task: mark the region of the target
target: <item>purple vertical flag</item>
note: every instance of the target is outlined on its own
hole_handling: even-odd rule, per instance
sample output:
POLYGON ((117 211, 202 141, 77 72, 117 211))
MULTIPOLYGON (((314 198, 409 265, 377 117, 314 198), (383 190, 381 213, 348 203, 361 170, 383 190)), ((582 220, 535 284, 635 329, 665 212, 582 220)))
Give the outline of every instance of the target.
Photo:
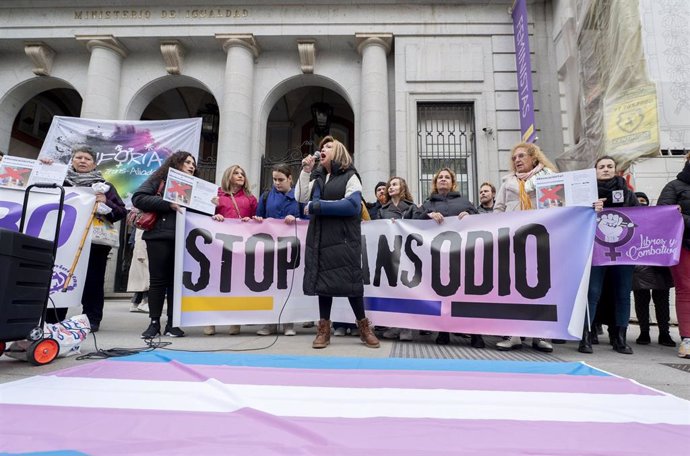
POLYGON ((517 74, 520 120, 521 133, 523 142, 533 142, 536 135, 534 116, 534 105, 531 74, 531 67, 526 0, 515 0, 512 11, 517 74))

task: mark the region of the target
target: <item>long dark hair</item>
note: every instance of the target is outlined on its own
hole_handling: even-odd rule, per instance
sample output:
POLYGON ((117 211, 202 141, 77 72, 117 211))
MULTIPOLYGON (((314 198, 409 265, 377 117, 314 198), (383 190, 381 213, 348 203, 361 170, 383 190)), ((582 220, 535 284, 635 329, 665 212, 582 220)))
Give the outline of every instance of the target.
MULTIPOLYGON (((180 170, 181 166, 186 160, 188 157, 192 156, 194 158, 192 154, 188 152, 184 151, 177 151, 167 158, 163 163, 148 179, 154 179, 165 180, 167 179, 168 171, 171 168, 178 170, 180 170)), ((195 166, 194 176, 198 176, 198 170, 197 166, 195 166)), ((196 158, 195 160, 195 165, 196 165, 196 158)))

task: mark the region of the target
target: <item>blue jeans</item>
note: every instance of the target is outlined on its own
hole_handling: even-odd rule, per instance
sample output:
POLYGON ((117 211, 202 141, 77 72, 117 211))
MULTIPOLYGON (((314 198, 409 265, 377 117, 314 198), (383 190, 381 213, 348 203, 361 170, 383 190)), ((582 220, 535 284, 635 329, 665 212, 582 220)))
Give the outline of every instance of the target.
POLYGON ((605 275, 608 279, 607 283, 614 288, 614 298, 615 320, 616 326, 623 327, 627 327, 630 317, 630 295, 632 287, 632 278, 634 266, 621 265, 619 266, 591 266, 588 294, 588 302, 590 325, 594 318, 602 291, 605 275))

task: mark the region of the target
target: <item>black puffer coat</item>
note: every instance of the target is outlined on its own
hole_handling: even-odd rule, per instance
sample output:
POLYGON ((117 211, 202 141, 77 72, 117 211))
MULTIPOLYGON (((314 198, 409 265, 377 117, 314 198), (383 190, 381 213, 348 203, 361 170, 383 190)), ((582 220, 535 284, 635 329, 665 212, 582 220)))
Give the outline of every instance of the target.
POLYGON ((320 166, 310 175, 314 182, 310 198, 309 212, 310 218, 306 241, 305 269, 303 287, 305 295, 340 297, 363 297, 363 283, 361 243, 361 192, 356 192, 345 198, 347 184, 351 177, 358 174, 353 167, 341 170, 336 162, 333 162, 331 175, 327 183, 325 170, 320 166))
POLYGON ((414 212, 418 207, 411 201, 401 200, 397 207, 391 200, 382 206, 378 211, 378 215, 377 219, 409 219, 413 218, 414 212))
POLYGON ((478 213, 474 205, 466 198, 457 192, 450 192, 444 196, 437 193, 432 193, 419 209, 415 211, 414 219, 429 219, 428 214, 432 212, 439 212, 445 217, 452 216, 456 216, 463 212, 467 212, 470 214, 476 214, 478 213))
POLYGON ((676 179, 666 184, 661 193, 656 205, 679 205, 683 217, 684 223, 683 245, 686 249, 690 249, 690 160, 685 165, 683 171, 679 173, 676 179))
POLYGON ((158 195, 158 188, 162 181, 165 188, 165 182, 160 179, 152 178, 146 180, 135 192, 132 197, 132 202, 135 207, 146 212, 156 212, 158 216, 156 223, 150 231, 145 231, 142 237, 145 240, 175 240, 176 212, 171 207, 171 203, 164 200, 162 196, 158 195))

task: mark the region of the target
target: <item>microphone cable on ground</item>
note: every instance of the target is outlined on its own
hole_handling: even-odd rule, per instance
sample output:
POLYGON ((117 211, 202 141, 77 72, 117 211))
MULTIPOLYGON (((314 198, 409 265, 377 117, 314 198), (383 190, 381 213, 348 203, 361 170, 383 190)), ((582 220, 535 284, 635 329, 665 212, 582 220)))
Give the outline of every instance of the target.
MULTIPOLYGON (((280 326, 282 315, 293 291, 295 271, 297 260, 300 257, 301 245, 293 256, 293 262, 291 272, 291 278, 288 293, 281 307, 276 326, 277 330, 270 344, 261 347, 245 348, 230 348, 207 350, 200 350, 168 348, 173 342, 161 341, 159 336, 149 339, 144 339, 144 343, 147 347, 137 348, 123 348, 99 349, 97 344, 96 335, 91 333, 94 337, 94 343, 95 351, 78 356, 76 360, 104 359, 134 355, 140 353, 149 352, 159 349, 171 351, 196 353, 211 352, 240 352, 261 351, 269 349, 276 344, 280 336, 278 330, 280 326)), ((297 217, 293 224, 295 231, 295 238, 298 239, 297 222, 297 217)), ((236 345, 238 346, 252 341, 243 341, 236 345)))

